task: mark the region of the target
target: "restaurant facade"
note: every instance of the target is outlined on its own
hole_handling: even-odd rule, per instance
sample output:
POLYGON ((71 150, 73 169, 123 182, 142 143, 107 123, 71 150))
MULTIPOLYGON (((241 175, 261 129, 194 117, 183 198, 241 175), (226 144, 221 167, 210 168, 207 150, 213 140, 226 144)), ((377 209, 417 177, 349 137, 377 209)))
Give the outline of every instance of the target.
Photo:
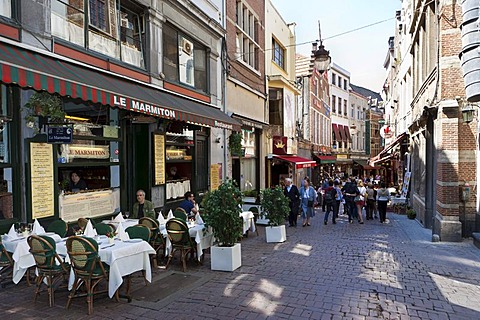
POLYGON ((10 225, 12 221, 30 221, 35 219, 76 221, 80 217, 98 217, 133 208, 136 190, 143 189, 158 211, 176 207, 186 191, 192 191, 198 197, 219 184, 226 164, 224 154, 213 150, 213 141, 220 135, 227 136, 234 131, 240 131, 242 125, 225 113, 220 80, 223 72, 221 60, 223 29, 221 10, 203 0, 187 5, 165 1, 161 7, 157 7, 158 1, 131 1, 109 0, 94 9, 87 1, 64 2, 56 0, 46 1, 40 5, 22 3, 11 0, 11 5, 0 21, 0 95, 1 99, 0 184, 0 227, 10 225), (43 100, 58 102, 65 121, 56 121, 54 113, 48 114, 36 101, 43 100), (85 183, 83 190, 72 192, 71 176, 75 171, 85 183), (40 26, 31 22, 32 15, 44 22, 33 37, 28 34, 40 26))

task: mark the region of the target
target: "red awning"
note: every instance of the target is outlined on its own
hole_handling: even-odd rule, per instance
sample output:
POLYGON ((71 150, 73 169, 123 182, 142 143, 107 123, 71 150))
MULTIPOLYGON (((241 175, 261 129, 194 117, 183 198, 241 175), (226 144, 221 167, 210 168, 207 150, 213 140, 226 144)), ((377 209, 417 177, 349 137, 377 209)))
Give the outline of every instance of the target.
POLYGON ((389 157, 389 153, 388 155, 387 153, 403 140, 407 135, 407 133, 402 133, 392 142, 387 146, 376 156, 370 159, 370 163, 373 164, 386 160, 385 158, 389 157))
POLYGON ((344 126, 344 130, 346 139, 347 142, 351 142, 350 130, 348 126, 344 126))
POLYGON ((315 158, 316 156, 318 162, 322 164, 326 164, 335 163, 336 161, 336 157, 331 155, 315 155, 315 158))
POLYGON ((344 128, 344 126, 342 125, 338 125, 338 128, 340 140, 337 141, 346 141, 345 133, 344 128))
POLYGON ((315 167, 317 162, 306 158, 295 156, 274 155, 274 157, 288 162, 294 163, 297 169, 302 168, 315 167))
POLYGON ((166 91, 162 88, 129 80, 84 66, 67 61, 61 56, 55 57, 6 43, 0 41, 0 81, 6 84, 15 84, 23 88, 32 88, 38 91, 43 90, 66 97, 77 98, 83 100, 128 110, 161 118, 172 119, 205 126, 225 128, 240 131, 242 125, 217 108, 213 106, 176 95, 166 91))
POLYGON ((337 124, 332 124, 332 129, 334 133, 334 141, 341 141, 340 139, 339 132, 337 124))

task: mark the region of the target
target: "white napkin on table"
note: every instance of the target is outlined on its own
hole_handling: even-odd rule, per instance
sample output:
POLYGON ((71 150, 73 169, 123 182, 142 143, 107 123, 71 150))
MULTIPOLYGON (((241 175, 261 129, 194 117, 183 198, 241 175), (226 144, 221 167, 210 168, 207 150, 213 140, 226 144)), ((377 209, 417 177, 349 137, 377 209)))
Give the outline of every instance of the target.
POLYGON ((162 212, 160 211, 158 215, 157 220, 159 223, 159 225, 165 225, 166 221, 164 217, 163 216, 162 212))
POLYGON ((119 222, 124 222, 125 220, 123 217, 121 211, 113 220, 113 221, 117 222, 121 223, 119 222))
POLYGON ((195 216, 195 220, 196 224, 204 224, 204 222, 202 218, 198 212, 195 216))
POLYGON ((37 219, 35 219, 33 229, 32 234, 39 235, 39 234, 43 234, 45 233, 45 229, 41 226, 37 219))
POLYGON ((88 220, 88 221, 83 234, 88 237, 93 237, 97 235, 97 233, 95 229, 94 229, 92 224, 90 220, 88 220))
POLYGON ((125 230, 122 223, 120 223, 116 230, 117 236, 120 240, 125 241, 130 240, 130 238, 128 234, 125 230))
POLYGON ((173 218, 174 218, 174 216, 172 210, 170 210, 167 217, 167 221, 173 218))
POLYGON ((8 235, 8 239, 13 240, 13 239, 17 239, 18 237, 17 232, 16 232, 14 224, 12 224, 12 225, 7 235, 8 235))

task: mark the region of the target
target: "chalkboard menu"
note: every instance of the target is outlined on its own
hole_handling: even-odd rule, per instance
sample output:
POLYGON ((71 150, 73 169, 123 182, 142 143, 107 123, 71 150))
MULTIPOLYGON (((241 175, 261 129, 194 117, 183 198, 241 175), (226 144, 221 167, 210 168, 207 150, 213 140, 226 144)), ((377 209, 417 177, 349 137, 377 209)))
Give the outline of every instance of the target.
POLYGON ((165 136, 156 134, 154 136, 154 184, 157 185, 165 184, 165 136))
POLYGON ((31 177, 30 181, 31 185, 31 205, 32 219, 44 218, 54 215, 54 181, 53 158, 53 149, 52 144, 31 142, 30 145, 30 167, 31 177))

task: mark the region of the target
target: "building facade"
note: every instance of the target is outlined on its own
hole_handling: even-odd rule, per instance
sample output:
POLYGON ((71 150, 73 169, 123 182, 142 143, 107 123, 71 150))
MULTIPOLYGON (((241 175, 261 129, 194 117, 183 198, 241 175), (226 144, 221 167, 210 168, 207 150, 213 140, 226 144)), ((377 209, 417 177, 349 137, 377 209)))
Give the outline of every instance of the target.
POLYGON ((158 212, 177 206, 185 191, 192 191, 199 197, 211 188, 212 175, 222 175, 220 168, 227 166, 224 156, 213 150, 215 139, 220 133, 241 130, 241 124, 225 114, 223 90, 220 83, 224 69, 222 46, 225 33, 222 1, 194 1, 187 3, 174 1, 130 1, 118 0, 96 1, 24 1, 8 0, 0 24, 0 50, 2 107, 4 116, 2 177, 4 206, 0 225, 9 225, 13 221, 29 221, 39 218, 47 222, 60 218, 70 222, 80 217, 96 218, 131 209, 138 189, 143 189, 158 212), (80 194, 70 186, 73 173, 81 175, 87 187, 80 194))

